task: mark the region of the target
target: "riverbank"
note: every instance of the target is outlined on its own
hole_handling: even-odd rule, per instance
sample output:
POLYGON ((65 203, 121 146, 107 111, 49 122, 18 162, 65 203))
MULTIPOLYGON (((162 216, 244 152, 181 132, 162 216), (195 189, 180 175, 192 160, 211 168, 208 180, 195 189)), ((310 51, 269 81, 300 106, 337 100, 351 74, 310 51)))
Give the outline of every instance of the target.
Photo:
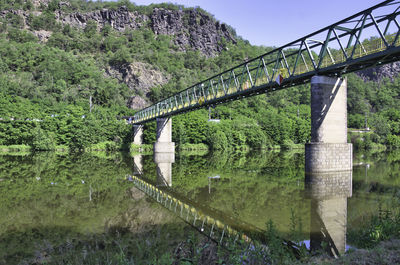
MULTIPOLYGON (((10 153, 17 152, 49 151, 63 152, 78 151, 82 152, 103 151, 109 152, 122 151, 128 151, 132 153, 149 153, 153 152, 153 144, 147 144, 137 145, 133 143, 129 145, 122 143, 118 143, 111 141, 105 141, 90 146, 81 150, 74 150, 69 148, 68 146, 62 145, 55 146, 55 148, 50 150, 34 150, 30 145, 0 145, 0 152, 10 153)), ((275 151, 284 150, 305 150, 305 144, 297 144, 290 142, 288 142, 281 145, 266 146, 260 149, 255 150, 271 150, 275 151)), ((209 146, 203 143, 195 144, 186 143, 188 144, 176 145, 176 151, 200 151, 202 152, 212 150, 209 146)), ((380 152, 390 149, 390 147, 380 144, 371 144, 368 148, 360 147, 360 146, 358 137, 357 143, 353 144, 355 148, 369 151, 380 152)), ((247 152, 254 150, 248 146, 239 146, 241 147, 228 149, 224 151, 247 152)))

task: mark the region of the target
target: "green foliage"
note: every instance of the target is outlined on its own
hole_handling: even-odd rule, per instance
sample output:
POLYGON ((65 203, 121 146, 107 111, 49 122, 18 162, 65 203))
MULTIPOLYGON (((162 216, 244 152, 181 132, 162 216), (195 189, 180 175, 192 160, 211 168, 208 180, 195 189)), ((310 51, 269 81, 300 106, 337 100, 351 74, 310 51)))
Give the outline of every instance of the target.
POLYGON ((349 240, 358 247, 367 248, 371 248, 377 245, 379 242, 393 238, 398 238, 400 235, 400 213, 395 211, 387 210, 382 209, 382 205, 379 205, 379 210, 378 214, 371 216, 369 220, 363 225, 357 229, 349 231, 349 240))
POLYGON ((50 133, 44 131, 38 126, 33 130, 32 149, 36 151, 53 150, 55 149, 55 143, 54 136, 50 133))
POLYGON ((396 135, 389 134, 387 137, 387 143, 390 147, 395 148, 400 148, 400 136, 396 135))
POLYGON ((211 132, 211 133, 208 138, 208 139, 211 149, 216 150, 224 150, 228 149, 228 141, 226 136, 224 132, 219 130, 214 131, 216 132, 211 132))

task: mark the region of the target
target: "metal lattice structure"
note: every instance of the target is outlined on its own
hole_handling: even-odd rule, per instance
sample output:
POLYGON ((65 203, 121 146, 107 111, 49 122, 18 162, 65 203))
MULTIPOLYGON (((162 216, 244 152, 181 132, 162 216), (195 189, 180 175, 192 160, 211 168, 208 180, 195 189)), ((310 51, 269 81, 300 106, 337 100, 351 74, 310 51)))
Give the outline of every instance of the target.
POLYGON ((239 239, 245 242, 250 242, 250 238, 236 229, 217 218, 212 216, 182 200, 177 198, 173 195, 164 190, 160 189, 144 180, 136 176, 129 176, 135 186, 164 207, 177 215, 184 221, 189 224, 203 234, 220 244, 224 244, 233 242, 234 243, 239 239))
POLYGON ((400 10, 400 0, 388 0, 315 32, 221 73, 194 85, 174 95, 146 108, 141 110, 129 119, 134 124, 140 124, 159 118, 167 117, 204 107, 209 106, 290 87, 308 82, 315 75, 337 76, 366 68, 393 62, 400 59, 400 25, 397 20, 400 10))

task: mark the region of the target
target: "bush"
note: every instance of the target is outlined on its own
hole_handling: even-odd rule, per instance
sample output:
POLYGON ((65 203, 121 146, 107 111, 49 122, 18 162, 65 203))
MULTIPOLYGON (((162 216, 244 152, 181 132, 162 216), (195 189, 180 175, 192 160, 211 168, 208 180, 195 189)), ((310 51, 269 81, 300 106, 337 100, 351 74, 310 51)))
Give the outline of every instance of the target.
POLYGON ((43 130, 39 127, 36 127, 33 132, 33 138, 32 143, 31 145, 33 150, 37 151, 41 151, 54 150, 55 148, 55 143, 53 135, 43 130))
POLYGON ((390 134, 388 135, 386 140, 388 145, 393 148, 400 148, 400 136, 390 134))
POLYGON ((209 140, 211 149, 216 150, 224 150, 228 149, 228 141, 226 136, 224 132, 219 130, 218 129, 215 133, 211 133, 209 136, 209 140))

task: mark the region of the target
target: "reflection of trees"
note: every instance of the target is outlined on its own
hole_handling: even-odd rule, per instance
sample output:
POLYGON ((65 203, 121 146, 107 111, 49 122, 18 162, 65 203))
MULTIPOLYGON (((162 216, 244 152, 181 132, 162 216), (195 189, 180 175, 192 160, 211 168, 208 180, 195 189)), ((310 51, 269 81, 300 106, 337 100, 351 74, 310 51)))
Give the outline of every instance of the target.
POLYGON ((0 235, 12 225, 17 230, 25 224, 38 225, 48 225, 54 222, 61 226, 79 225, 79 230, 99 228, 104 220, 102 216, 115 214, 128 204, 124 200, 129 183, 117 181, 130 172, 128 165, 122 160, 115 161, 92 156, 90 154, 76 155, 59 154, 48 152, 43 152, 23 157, 0 156, 0 178, 5 180, 0 182, 0 192, 2 196, 0 207, 0 235))

